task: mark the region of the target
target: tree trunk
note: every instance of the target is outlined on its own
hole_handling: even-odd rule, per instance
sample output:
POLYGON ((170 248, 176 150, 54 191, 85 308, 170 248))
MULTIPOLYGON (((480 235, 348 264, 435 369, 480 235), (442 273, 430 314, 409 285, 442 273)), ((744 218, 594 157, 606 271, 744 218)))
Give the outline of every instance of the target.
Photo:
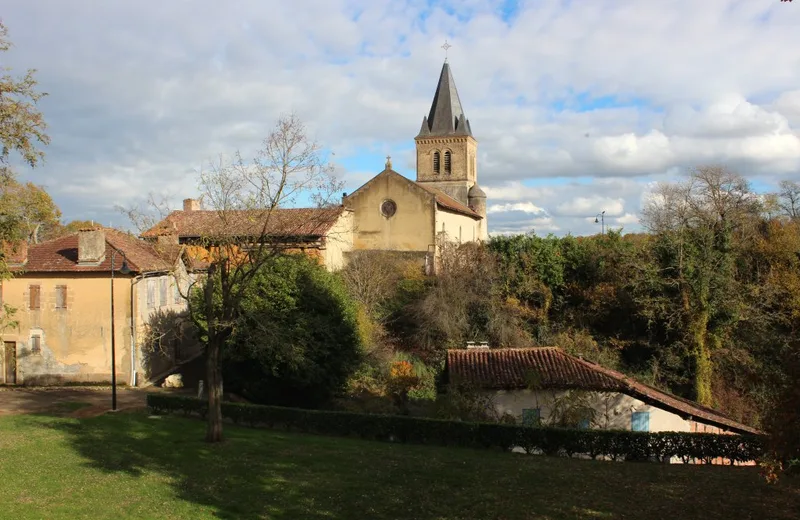
POLYGON ((713 370, 711 359, 711 351, 708 341, 714 338, 709 338, 709 334, 707 329, 708 323, 708 313, 703 311, 697 316, 692 324, 692 351, 695 368, 694 381, 695 399, 700 405, 711 406, 713 399, 711 386, 713 370))
POLYGON ((222 381, 220 365, 220 355, 222 338, 218 335, 216 310, 213 301, 216 266, 212 264, 209 268, 204 293, 207 322, 207 333, 208 341, 206 349, 207 365, 208 405, 206 442, 219 442, 223 441, 222 430, 222 414, 221 410, 222 388, 222 381))
POLYGON ((219 442, 223 440, 222 429, 222 414, 221 410, 222 398, 222 381, 220 365, 220 346, 216 340, 212 342, 210 341, 206 350, 207 354, 208 408, 206 442, 219 442))

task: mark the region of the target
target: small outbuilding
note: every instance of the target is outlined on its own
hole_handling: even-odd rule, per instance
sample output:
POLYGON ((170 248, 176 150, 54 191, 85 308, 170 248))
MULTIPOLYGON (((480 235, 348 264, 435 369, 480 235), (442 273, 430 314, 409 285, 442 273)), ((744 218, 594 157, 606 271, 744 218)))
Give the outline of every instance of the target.
POLYGON ((668 431, 741 434, 759 431, 732 419, 716 410, 665 392, 618 372, 581 358, 570 355, 556 347, 532 348, 503 348, 493 349, 483 346, 448 351, 445 370, 445 383, 449 386, 466 385, 489 397, 488 401, 497 415, 510 415, 523 424, 537 424, 587 428, 657 432, 668 431))

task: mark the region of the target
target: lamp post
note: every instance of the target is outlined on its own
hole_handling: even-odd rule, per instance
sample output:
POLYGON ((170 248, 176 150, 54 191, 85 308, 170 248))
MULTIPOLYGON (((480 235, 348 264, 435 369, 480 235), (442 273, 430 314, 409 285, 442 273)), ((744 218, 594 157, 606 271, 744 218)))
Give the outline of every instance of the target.
POLYGON ((595 223, 601 223, 601 234, 605 235, 604 234, 604 215, 605 211, 601 211, 603 212, 597 214, 595 219, 595 223))
POLYGON ((114 314, 115 310, 114 299, 114 284, 115 258, 117 253, 121 254, 123 258, 123 262, 119 272, 124 275, 131 273, 127 263, 127 259, 124 253, 114 248, 111 254, 111 282, 110 293, 111 315, 111 346, 112 402, 112 411, 117 411, 116 375, 115 342, 115 318, 114 314))

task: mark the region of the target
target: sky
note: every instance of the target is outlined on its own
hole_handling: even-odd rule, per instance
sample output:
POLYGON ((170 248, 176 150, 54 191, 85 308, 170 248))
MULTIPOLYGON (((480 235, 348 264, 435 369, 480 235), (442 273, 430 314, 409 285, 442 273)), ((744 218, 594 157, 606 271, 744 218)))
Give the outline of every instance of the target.
POLYGON ((280 115, 295 112, 330 156, 348 193, 382 170, 389 154, 395 170, 414 179, 414 137, 429 109, 444 58, 443 41, 449 42, 448 60, 478 145, 478 181, 487 194, 489 232, 586 235, 601 231, 594 217, 603 210, 607 227, 637 232, 642 204, 657 183, 679 181, 691 167, 720 163, 746 176, 758 192, 772 191, 782 179, 800 180, 800 2, 783 3, 778 0, 528 0, 303 0, 285 1, 146 0, 4 0, 0 15, 14 44, 0 64, 20 74, 35 67, 41 90, 49 94, 41 103, 52 140, 41 168, 19 168, 19 178, 44 185, 62 210, 65 221, 83 219, 128 228, 127 219, 114 208, 143 202, 150 192, 169 199, 174 208, 198 193, 198 172, 210 159, 238 151, 251 158, 280 115))

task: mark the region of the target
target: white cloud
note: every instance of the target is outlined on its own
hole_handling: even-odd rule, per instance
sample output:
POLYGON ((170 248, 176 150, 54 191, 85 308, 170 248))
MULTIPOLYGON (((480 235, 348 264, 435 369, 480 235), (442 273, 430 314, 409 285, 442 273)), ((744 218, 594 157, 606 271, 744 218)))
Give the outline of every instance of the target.
POLYGON ((604 211, 606 216, 614 216, 623 214, 624 208, 624 199, 613 199, 606 197, 592 195, 590 196, 577 196, 559 204, 555 208, 555 214, 560 216, 594 218, 595 215, 604 211))
POLYGON ((519 203, 511 203, 490 205, 487 209, 487 214, 499 213, 516 211, 519 212, 535 214, 544 213, 544 210, 531 202, 523 202, 519 203))
POLYGON ((639 222, 639 217, 635 214, 630 213, 626 213, 622 216, 614 219, 615 223, 622 225, 637 225, 639 222))

